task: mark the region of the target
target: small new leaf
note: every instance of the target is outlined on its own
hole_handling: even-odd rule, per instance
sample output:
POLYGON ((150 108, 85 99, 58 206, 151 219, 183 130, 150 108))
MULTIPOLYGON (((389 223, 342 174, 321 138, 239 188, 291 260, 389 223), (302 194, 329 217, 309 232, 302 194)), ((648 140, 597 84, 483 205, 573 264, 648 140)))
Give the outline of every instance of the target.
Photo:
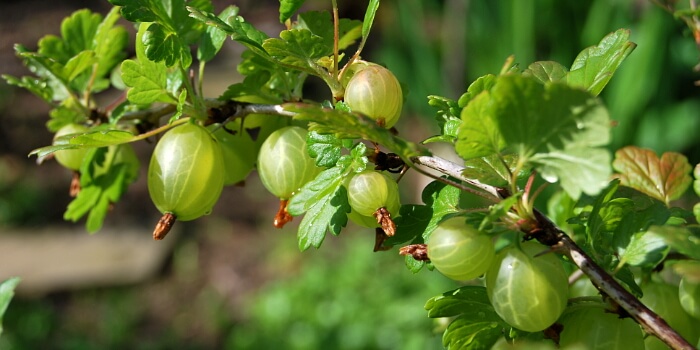
POLYGON ((684 155, 673 152, 666 152, 659 158, 653 151, 633 146, 628 146, 616 151, 613 167, 618 172, 615 176, 619 178, 622 184, 635 189, 663 202, 668 206, 671 201, 680 197, 688 188, 692 181, 690 174, 692 168, 684 155))
POLYGON ((629 41, 630 31, 626 29, 619 29, 603 38, 597 46, 587 48, 580 52, 573 63, 566 78, 569 85, 579 87, 586 89, 596 96, 600 93, 607 84, 624 59, 636 48, 636 43, 629 41))

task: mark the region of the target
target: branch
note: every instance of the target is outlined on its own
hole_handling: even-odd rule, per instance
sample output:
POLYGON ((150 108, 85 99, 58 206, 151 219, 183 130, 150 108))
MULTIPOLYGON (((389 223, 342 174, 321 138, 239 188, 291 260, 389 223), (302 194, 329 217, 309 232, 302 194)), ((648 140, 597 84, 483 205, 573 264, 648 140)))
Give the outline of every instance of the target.
MULTIPOLYGON (((684 349, 696 349, 670 327, 667 322, 648 308, 622 286, 609 274, 592 260, 570 237, 555 225, 552 221, 539 211, 535 209, 535 215, 538 225, 538 229, 535 233, 531 232, 526 232, 542 243, 565 255, 584 273, 589 277, 591 281, 600 291, 623 309, 641 325, 647 332, 656 336, 672 348, 677 350, 684 349)), ((466 178, 461 175, 464 167, 435 156, 422 156, 411 159, 417 164, 422 165, 464 181, 493 195, 503 197, 504 191, 499 188, 485 184, 473 179, 466 178)))

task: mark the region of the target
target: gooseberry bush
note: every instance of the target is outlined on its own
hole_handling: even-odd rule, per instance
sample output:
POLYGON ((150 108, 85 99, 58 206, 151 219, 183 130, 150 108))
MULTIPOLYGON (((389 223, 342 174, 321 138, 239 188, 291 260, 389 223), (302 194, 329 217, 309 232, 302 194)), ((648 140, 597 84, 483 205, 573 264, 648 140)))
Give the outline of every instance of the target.
POLYGON ((406 98, 421 99, 425 96, 411 96, 389 69, 362 56, 380 1, 370 0, 363 21, 340 18, 335 0, 331 1, 328 12, 298 12, 304 0, 280 0, 279 18, 283 28, 277 37, 270 37, 245 20, 235 5, 216 12, 209 0, 109 0, 115 7, 105 16, 81 9, 63 21, 60 36, 47 35, 39 41, 36 52, 18 44, 15 53, 35 75, 22 77, 2 76, 9 84, 27 89, 52 106, 47 126, 56 136, 53 143, 30 153, 44 162, 53 157, 75 175, 73 197, 64 218, 74 222, 86 217, 87 231, 98 232, 110 207, 117 204, 141 166, 130 147, 133 142, 156 141, 148 168, 148 187, 155 209, 163 214, 152 235, 162 240, 176 221, 194 220, 211 212, 225 186, 241 184, 255 169, 266 189, 281 202, 272 222, 280 228, 296 218, 299 249, 320 248, 327 234, 339 235, 350 220, 374 232, 374 251, 397 250, 409 271, 430 269, 460 282, 459 287, 426 301, 427 317, 444 319, 443 344, 449 349, 485 349, 539 341, 541 346, 610 349, 635 347, 693 349, 700 335, 700 205, 678 208, 675 201, 685 194, 695 202, 700 191, 700 165, 693 167, 681 153, 658 154, 634 146, 608 151, 613 120, 598 95, 635 47, 626 28, 613 31, 594 46, 584 49, 570 65, 545 60, 519 66, 511 56, 500 71, 477 78, 458 99, 429 95, 426 102, 434 108, 439 135, 413 142, 396 133, 406 98), (203 96, 206 66, 226 43, 245 47, 238 69, 245 79, 230 85, 221 96, 203 96), (405 203, 399 196, 404 172, 416 172, 433 180, 422 191, 422 203, 405 203), (310 76, 324 81, 329 93, 326 101, 310 101, 302 93, 310 76), (457 164, 432 154, 432 143, 450 145, 461 159, 457 164), (127 57, 128 31, 116 23, 121 17, 135 24, 135 57, 127 57), (123 90, 121 99, 103 106, 94 97, 109 89, 123 90), (546 209, 535 207, 535 201, 546 203, 546 209))

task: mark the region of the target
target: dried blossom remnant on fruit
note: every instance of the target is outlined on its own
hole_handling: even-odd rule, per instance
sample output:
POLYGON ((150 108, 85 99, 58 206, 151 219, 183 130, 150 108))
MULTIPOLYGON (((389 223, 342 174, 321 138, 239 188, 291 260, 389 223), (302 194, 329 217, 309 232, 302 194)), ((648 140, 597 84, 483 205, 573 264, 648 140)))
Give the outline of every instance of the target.
POLYGON ((420 261, 429 261, 427 250, 427 244, 412 244, 399 248, 399 255, 411 255, 415 260, 420 261))
POLYGON ((154 230, 153 235, 154 240, 161 240, 165 238, 165 237, 170 231, 176 220, 176 216, 172 213, 166 212, 159 220, 154 230))
POLYGON ((70 185, 69 192, 70 197, 76 198, 79 193, 81 189, 80 180, 80 174, 78 171, 74 171, 73 174, 70 185))
POLYGON ((279 229, 283 228, 285 224, 293 220, 293 218, 287 211, 287 206, 288 200, 282 199, 280 202, 279 210, 275 216, 273 222, 274 227, 279 229))
POLYGON ((396 226, 394 222, 391 217, 391 213, 384 207, 381 207, 374 212, 374 216, 384 232, 388 237, 394 236, 396 230, 396 226))

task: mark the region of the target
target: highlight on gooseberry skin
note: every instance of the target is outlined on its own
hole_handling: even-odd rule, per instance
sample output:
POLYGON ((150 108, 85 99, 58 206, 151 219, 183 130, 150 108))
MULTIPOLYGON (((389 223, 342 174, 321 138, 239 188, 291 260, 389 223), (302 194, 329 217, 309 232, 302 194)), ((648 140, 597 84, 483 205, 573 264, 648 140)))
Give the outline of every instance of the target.
POLYGON ((495 255, 494 245, 489 237, 466 223, 464 217, 454 217, 441 222, 432 232, 427 242, 428 250, 428 257, 439 272, 452 279, 462 281, 473 279, 479 277, 487 271, 494 259, 495 255))
POLYGON ((280 206, 273 223, 275 227, 280 228, 293 219, 286 211, 287 201, 304 185, 315 178, 322 169, 315 165, 314 159, 309 156, 306 150, 306 142, 307 130, 297 126, 288 126, 275 131, 263 142, 258 157, 258 174, 264 187, 271 193, 280 199, 280 206))
POLYGON ((350 79, 345 90, 344 100, 348 107, 354 112, 361 113, 377 121, 377 123, 386 128, 392 128, 400 118, 403 102, 402 90, 398 80, 391 71, 377 64, 368 64, 355 73, 350 79))
MULTIPOLYGON (((148 189, 152 200, 161 213, 175 217, 161 222, 174 222, 174 218, 181 221, 189 221, 210 213, 222 192, 225 173, 222 152, 219 145, 208 130, 194 122, 172 128, 164 134, 155 147, 148 170, 148 189)), ((169 228, 164 232, 154 231, 154 239, 163 239, 169 228)))
POLYGON ((552 325, 559 317, 566 307, 568 296, 568 278, 560 260, 553 254, 538 255, 548 248, 535 242, 523 242, 516 246, 509 246, 498 253, 493 263, 486 273, 485 279, 488 298, 491 302, 497 314, 511 326, 529 332, 536 332, 541 331, 552 325))

